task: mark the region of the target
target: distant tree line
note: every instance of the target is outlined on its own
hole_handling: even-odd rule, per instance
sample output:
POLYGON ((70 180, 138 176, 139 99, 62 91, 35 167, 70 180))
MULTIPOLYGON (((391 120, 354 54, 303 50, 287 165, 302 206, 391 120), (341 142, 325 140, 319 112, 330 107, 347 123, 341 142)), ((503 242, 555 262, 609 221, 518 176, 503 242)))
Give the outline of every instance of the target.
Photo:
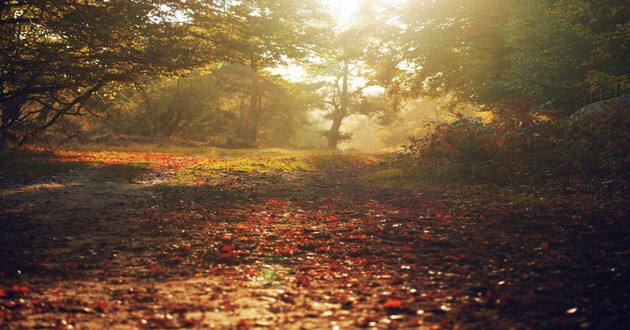
POLYGON ((534 113, 563 118, 580 108, 583 94, 606 85, 627 86, 630 73, 630 4, 611 0, 453 0, 396 2, 367 0, 361 5, 358 25, 338 26, 318 0, 241 1, 111 0, 26 1, 4 0, 0 2, 0 146, 21 144, 48 133, 68 135, 87 128, 96 133, 133 134, 156 137, 178 137, 213 144, 241 147, 298 145, 297 139, 304 131, 319 131, 332 149, 352 136, 342 127, 350 115, 374 116, 381 125, 396 123, 398 128, 413 126, 400 124, 406 118, 417 118, 408 109, 427 109, 417 106, 417 98, 448 98, 450 110, 467 105, 526 122, 534 113), (269 70, 288 64, 301 64, 311 77, 307 81, 296 83, 274 74, 269 70), (95 115, 100 120, 88 119, 87 115, 95 115))

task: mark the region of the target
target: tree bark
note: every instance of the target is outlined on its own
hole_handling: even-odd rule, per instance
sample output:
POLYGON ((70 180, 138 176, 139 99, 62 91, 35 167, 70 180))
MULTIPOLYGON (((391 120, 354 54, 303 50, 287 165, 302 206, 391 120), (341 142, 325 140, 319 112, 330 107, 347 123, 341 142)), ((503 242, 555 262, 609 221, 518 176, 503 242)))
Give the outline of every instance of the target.
POLYGON ((244 134, 244 142, 250 147, 256 147, 260 116, 261 114, 261 97, 262 99, 260 82, 256 74, 252 79, 252 84, 248 110, 247 117, 247 121, 244 134))
POLYGON ((327 136, 328 140, 328 149, 337 149, 339 143, 341 139, 340 128, 344 118, 346 117, 349 104, 348 86, 349 72, 349 62, 345 59, 342 73, 340 103, 338 107, 333 114, 332 124, 327 136))

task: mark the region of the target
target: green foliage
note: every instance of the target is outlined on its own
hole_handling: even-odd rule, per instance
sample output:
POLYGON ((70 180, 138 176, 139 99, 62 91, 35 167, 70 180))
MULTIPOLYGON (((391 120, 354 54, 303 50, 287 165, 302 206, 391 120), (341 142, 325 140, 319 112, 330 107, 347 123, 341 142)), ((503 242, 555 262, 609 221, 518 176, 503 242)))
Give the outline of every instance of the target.
POLYGON ((450 95, 459 101, 497 107, 506 100, 536 102, 530 111, 537 112, 542 108, 566 117, 581 105, 583 95, 587 93, 589 86, 608 87, 609 81, 592 81, 591 75, 603 74, 618 79, 630 77, 630 63, 626 52, 630 41, 630 5, 612 0, 589 1, 585 0, 556 1, 540 0, 513 1, 477 0, 441 0, 437 1, 407 1, 381 15, 380 22, 385 28, 376 33, 367 60, 376 70, 375 78, 388 86, 391 95, 399 97, 436 96, 450 95))
POLYGON ((23 142, 52 126, 66 115, 86 115, 85 104, 106 85, 139 81, 141 77, 173 74, 217 59, 219 52, 210 40, 194 38, 196 27, 191 21, 181 22, 176 19, 176 14, 193 8, 202 11, 206 6, 196 1, 185 2, 166 0, 142 2, 116 0, 112 1, 59 2, 55 1, 19 1, 0 4, 0 39, 3 46, 0 50, 0 145, 9 142, 23 142))
POLYGON ((314 93, 315 87, 309 84, 291 83, 280 77, 260 74, 243 65, 226 65, 206 74, 196 74, 186 78, 164 78, 137 88, 128 88, 118 91, 113 99, 99 102, 93 106, 106 107, 104 117, 91 120, 92 126, 89 130, 88 135, 106 136, 135 135, 145 138, 158 139, 182 139, 212 146, 229 147, 247 147, 248 143, 241 138, 247 129, 248 120, 248 100, 253 78, 257 79, 260 89, 258 109, 260 111, 258 144, 265 147, 290 147, 300 144, 297 140, 300 128, 308 123, 307 112, 322 99, 314 93))

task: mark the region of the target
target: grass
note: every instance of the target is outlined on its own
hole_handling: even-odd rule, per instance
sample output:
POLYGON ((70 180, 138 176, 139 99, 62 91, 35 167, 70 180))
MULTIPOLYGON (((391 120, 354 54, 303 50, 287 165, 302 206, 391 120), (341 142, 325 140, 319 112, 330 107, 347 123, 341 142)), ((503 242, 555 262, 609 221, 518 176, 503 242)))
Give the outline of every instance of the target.
POLYGON ((217 158, 226 157, 252 157, 275 156, 286 156, 300 154, 310 154, 322 152, 317 150, 301 151, 277 148, 257 149, 240 149, 224 148, 204 146, 183 146, 163 144, 153 144, 132 143, 125 145, 85 144, 74 146, 66 151, 75 152, 109 152, 132 153, 162 153, 176 156, 213 157, 217 158))
POLYGON ((245 173, 259 175, 269 175, 285 172, 327 170, 363 164, 375 164, 383 162, 383 156, 354 153, 345 153, 313 150, 305 151, 296 151, 284 149, 227 149, 206 147, 174 146, 159 148, 149 146, 123 147, 109 146, 104 149, 97 145, 89 145, 78 149, 58 151, 54 153, 36 152, 0 153, 0 176, 6 178, 19 178, 28 179, 62 173, 74 169, 94 167, 99 168, 92 179, 101 182, 127 182, 136 178, 151 170, 159 171, 164 168, 176 169, 176 175, 170 181, 175 184, 193 184, 203 182, 220 172, 229 173, 245 173))
POLYGON ((208 179, 215 176, 217 172, 248 173, 248 174, 269 175, 274 173, 298 171, 309 171, 313 167, 306 161, 306 157, 297 155, 299 156, 283 156, 263 157, 259 156, 251 157, 241 157, 218 159, 203 158, 196 162, 184 167, 180 168, 177 176, 171 181, 179 184, 190 184, 208 179))

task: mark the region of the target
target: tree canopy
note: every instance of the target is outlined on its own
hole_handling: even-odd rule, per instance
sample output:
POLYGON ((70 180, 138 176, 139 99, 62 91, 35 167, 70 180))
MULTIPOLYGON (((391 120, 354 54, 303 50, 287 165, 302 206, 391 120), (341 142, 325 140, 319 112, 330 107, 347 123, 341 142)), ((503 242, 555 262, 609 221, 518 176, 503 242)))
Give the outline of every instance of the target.
POLYGON ((495 106, 509 99, 534 101, 538 109, 547 108, 559 113, 570 113, 578 108, 582 99, 575 96, 585 93, 589 87, 607 83, 603 77, 627 79, 630 69, 626 52, 630 35, 629 5, 607 0, 595 1, 576 0, 568 1, 533 0, 524 1, 462 0, 442 0, 438 1, 407 1, 398 8, 393 8, 381 14, 380 21, 385 28, 377 35, 378 41, 372 44, 370 62, 380 70, 377 77, 399 95, 411 96, 428 95, 432 96, 449 94, 461 101, 495 106))
POLYGON ((2 119, 0 130, 2 140, 21 140, 52 125, 64 115, 82 113, 86 101, 107 84, 132 82, 142 76, 165 75, 207 63, 220 56, 219 46, 214 40, 195 38, 197 25, 178 16, 201 4, 194 1, 183 2, 171 0, 138 2, 119 0, 107 1, 65 1, 61 2, 41 1, 3 1, 0 5, 0 38, 2 45, 0 52, 2 94, 0 100, 2 119))
MULTIPOLYGON (((522 111, 566 116, 580 108, 587 93, 612 87, 617 91, 628 88, 630 61, 627 51, 630 44, 630 5, 610 0, 504 0, 455 0, 421 1, 366 0, 361 4, 357 23, 337 28, 320 0, 250 0, 232 1, 178 0, 44 1, 0 1, 0 142, 22 142, 54 125, 67 115, 81 115, 89 113, 88 100, 113 98, 119 85, 136 86, 168 77, 207 73, 219 67, 242 65, 253 73, 239 82, 244 93, 238 138, 243 145, 256 146, 264 113, 271 111, 265 100, 268 82, 275 80, 269 69, 288 64, 314 63, 314 67, 327 67, 331 82, 322 97, 327 99, 332 125, 326 133, 332 148, 345 137, 340 127, 344 118, 353 112, 383 114, 386 108, 400 109, 402 100, 423 97, 443 97, 505 113, 522 111), (362 94, 362 87, 372 85, 387 87, 387 99, 378 99, 362 94), (367 83, 353 84, 354 77, 367 83)), ((209 113, 198 109, 176 109, 172 107, 205 107, 204 102, 175 102, 166 113, 209 113)))

